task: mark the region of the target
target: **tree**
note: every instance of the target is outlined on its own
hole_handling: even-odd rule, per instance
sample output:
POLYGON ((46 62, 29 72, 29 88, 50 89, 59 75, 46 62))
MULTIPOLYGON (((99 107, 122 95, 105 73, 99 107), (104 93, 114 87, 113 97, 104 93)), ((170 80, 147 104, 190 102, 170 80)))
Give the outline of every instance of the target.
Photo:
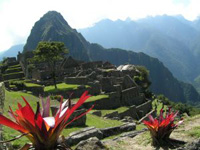
POLYGON ((42 41, 44 42, 39 42, 39 44, 37 46, 36 50, 33 51, 34 55, 33 60, 36 62, 43 62, 47 63, 48 67, 50 70, 52 74, 53 82, 54 80, 55 89, 57 89, 56 80, 56 69, 57 71, 58 67, 56 67, 57 62, 63 59, 66 53, 67 55, 68 51, 65 47, 64 43, 60 42, 52 42, 42 41))
POLYGON ((139 72, 137 72, 137 73, 133 78, 136 83, 140 86, 142 91, 145 95, 147 98, 151 98, 152 97, 152 93, 149 91, 149 86, 150 88, 151 82, 149 80, 149 71, 143 66, 136 66, 136 67, 139 72))

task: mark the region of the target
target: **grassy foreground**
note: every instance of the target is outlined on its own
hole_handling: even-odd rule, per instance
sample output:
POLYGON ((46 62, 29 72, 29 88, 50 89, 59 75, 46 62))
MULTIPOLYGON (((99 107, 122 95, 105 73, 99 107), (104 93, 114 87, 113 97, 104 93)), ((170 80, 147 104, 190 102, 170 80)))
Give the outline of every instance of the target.
MULTIPOLYGON (((35 112, 36 108, 36 102, 39 101, 39 98, 30 94, 21 92, 6 91, 6 99, 4 105, 4 115, 10 118, 10 117, 7 112, 8 112, 9 105, 15 111, 17 108, 17 104, 18 102, 24 105, 24 101, 22 100, 21 96, 25 97, 32 107, 35 112)), ((86 127, 94 126, 98 128, 103 128, 121 125, 122 123, 122 122, 114 120, 105 119, 95 116, 90 113, 88 115, 87 113, 86 127)), ((4 140, 8 140, 20 135, 20 133, 14 130, 7 127, 3 127, 3 132, 4 140)), ((14 148, 18 149, 24 145, 26 143, 30 141, 25 137, 21 137, 23 138, 16 140, 12 142, 12 144, 14 147, 14 148)), ((83 128, 85 127, 75 127, 73 128, 67 128, 64 130, 63 131, 62 135, 67 136, 72 132, 83 128)))

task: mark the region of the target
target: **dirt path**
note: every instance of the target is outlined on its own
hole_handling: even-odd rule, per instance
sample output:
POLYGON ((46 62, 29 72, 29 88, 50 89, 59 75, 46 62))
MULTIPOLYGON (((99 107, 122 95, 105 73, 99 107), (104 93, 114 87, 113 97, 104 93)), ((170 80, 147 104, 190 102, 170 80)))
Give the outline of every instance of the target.
MULTIPOLYGON (((155 148, 151 146, 151 138, 148 131, 145 132, 133 138, 126 138, 116 141, 110 141, 106 143, 107 147, 111 150, 154 150, 155 148)), ((184 123, 181 125, 175 130, 174 131, 170 137, 174 139, 187 142, 191 142, 197 139, 198 138, 192 137, 190 136, 188 132, 195 127, 199 127, 200 125, 200 115, 197 116, 192 118, 185 119, 184 123)), ((164 148, 157 148, 161 150, 164 148)))

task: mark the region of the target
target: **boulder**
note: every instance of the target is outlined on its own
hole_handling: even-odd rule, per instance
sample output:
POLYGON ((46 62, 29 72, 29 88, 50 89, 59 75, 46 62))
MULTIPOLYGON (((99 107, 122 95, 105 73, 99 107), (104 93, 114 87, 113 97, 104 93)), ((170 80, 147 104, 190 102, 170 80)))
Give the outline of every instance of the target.
MULTIPOLYGON (((74 126, 73 127, 85 126, 86 122, 86 115, 85 115, 80 118, 74 121, 67 126, 68 127, 74 126)), ((83 109, 78 109, 73 112, 69 119, 69 121, 70 121, 76 117, 82 114, 87 111, 86 109, 82 108, 83 109)), ((51 106, 52 115, 54 116, 57 112, 57 111, 59 108, 59 106, 51 106)))
MULTIPOLYGON (((74 121, 67 126, 67 127, 70 126, 71 127, 72 125, 72 127, 76 126, 74 127, 81 126, 85 126, 86 124, 86 115, 83 115, 82 117, 74 121)), ((75 111, 74 110, 74 114, 73 112, 69 119, 69 121, 70 121, 76 117, 79 116, 87 111, 87 110, 83 108, 75 111)))
POLYGON ((127 123, 125 124, 124 124, 120 126, 113 127, 105 128, 100 129, 103 134, 104 138, 107 137, 114 135, 119 134, 123 132, 127 132, 132 131, 136 129, 136 124, 134 123, 127 123))
POLYGON ((125 132, 132 131, 136 129, 136 123, 132 122, 134 123, 128 123, 124 124, 121 126, 120 127, 120 132, 125 132))
POLYGON ((101 117, 102 115, 101 111, 94 111, 96 112, 92 112, 92 114, 97 116, 101 117))
POLYGON ((178 150, 200 150, 200 139, 198 140, 197 140, 187 144, 183 147, 178 148, 178 150))
POLYGON ((104 117, 109 118, 119 117, 118 111, 115 111, 111 113, 105 115, 104 117))
POLYGON ((83 129, 76 132, 72 132, 65 140, 66 144, 70 146, 74 145, 79 143, 80 141, 85 140, 91 137, 97 137, 98 139, 102 139, 103 137, 103 133, 98 129, 94 127, 89 127, 84 129, 83 129))
POLYGON ((90 138, 87 140, 82 141, 79 143, 78 144, 75 149, 76 150, 106 150, 107 149, 98 138, 94 137, 90 138))
POLYGON ((142 129, 144 130, 136 131, 132 131, 124 133, 123 132, 120 136, 113 139, 112 140, 114 141, 122 139, 126 137, 132 138, 148 130, 146 129, 142 129))

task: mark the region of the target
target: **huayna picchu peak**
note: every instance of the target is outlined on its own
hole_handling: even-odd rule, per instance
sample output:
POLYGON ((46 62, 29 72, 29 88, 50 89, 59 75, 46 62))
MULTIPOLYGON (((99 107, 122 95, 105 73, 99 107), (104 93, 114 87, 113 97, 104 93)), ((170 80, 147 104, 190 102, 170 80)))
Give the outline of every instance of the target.
POLYGON ((40 18, 40 20, 36 22, 31 31, 31 33, 28 38, 25 46, 23 52, 30 51, 36 49, 37 45, 40 41, 57 41, 64 42, 66 46, 70 51, 70 55, 77 59, 83 59, 87 61, 89 60, 89 57, 87 53, 87 48, 84 44, 86 43, 85 39, 75 30, 70 27, 61 14, 55 11, 48 11, 44 16, 40 18))
POLYGON ((187 102, 191 101, 196 102, 200 101, 200 96, 193 87, 189 84, 185 84, 181 82, 174 78, 171 72, 157 59, 149 56, 143 53, 138 53, 115 48, 110 49, 106 49, 98 44, 91 44, 79 33, 75 29, 71 28, 67 22, 62 16, 61 14, 55 11, 49 11, 35 23, 27 40, 23 53, 27 51, 31 51, 36 49, 37 45, 40 41, 59 41, 64 43, 67 49, 69 49, 69 55, 78 60, 89 61, 108 61, 115 65, 128 64, 126 63, 145 66, 150 72, 150 79, 152 83, 151 88, 152 92, 156 94, 163 94, 172 100, 177 101, 187 102))

